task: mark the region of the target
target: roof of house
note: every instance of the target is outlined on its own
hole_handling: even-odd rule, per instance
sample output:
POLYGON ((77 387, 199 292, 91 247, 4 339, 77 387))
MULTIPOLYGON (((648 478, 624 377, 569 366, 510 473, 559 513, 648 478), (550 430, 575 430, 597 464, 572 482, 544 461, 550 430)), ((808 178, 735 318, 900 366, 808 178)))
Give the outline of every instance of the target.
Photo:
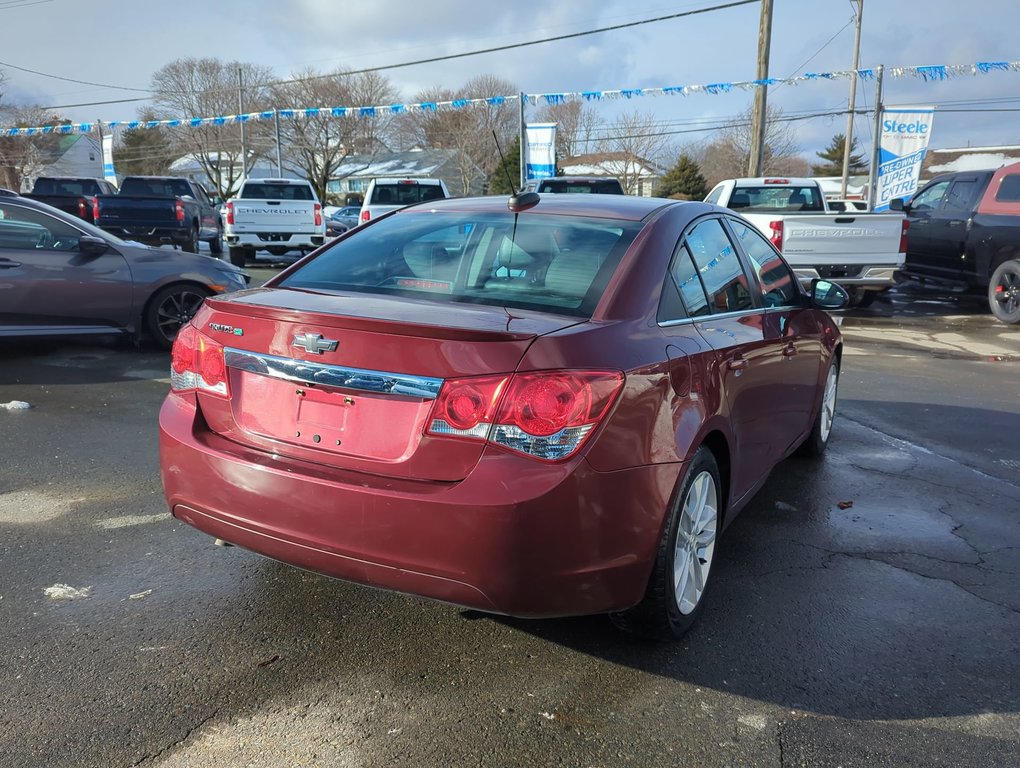
POLYGON ((566 158, 560 163, 564 175, 581 176, 618 176, 625 173, 643 176, 662 176, 665 171, 649 160, 624 152, 599 152, 580 155, 566 158))
MULTIPOLYGON (((349 155, 342 161, 333 175, 336 178, 352 177, 357 178, 381 178, 432 177, 437 176, 444 165, 456 159, 459 154, 457 150, 443 149, 423 149, 401 152, 382 152, 360 155, 349 155)), ((477 173, 483 174, 480 168, 477 173)))
POLYGON ((961 171, 970 171, 996 169, 1005 165, 1020 161, 1020 145, 1001 146, 929 149, 922 167, 921 174, 923 178, 929 178, 940 174, 961 171))

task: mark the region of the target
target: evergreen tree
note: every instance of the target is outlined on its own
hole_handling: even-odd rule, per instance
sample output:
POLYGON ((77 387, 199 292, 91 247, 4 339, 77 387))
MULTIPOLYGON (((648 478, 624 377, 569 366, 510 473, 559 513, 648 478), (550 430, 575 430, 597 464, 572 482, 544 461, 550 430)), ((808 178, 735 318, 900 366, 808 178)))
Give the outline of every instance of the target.
POLYGON ((507 195, 511 194, 510 180, 515 190, 519 187, 520 171, 520 141, 519 136, 508 149, 504 149, 505 155, 496 167, 489 179, 489 193, 495 195, 507 195))
MULTIPOLYGON (((836 134, 825 151, 816 152, 817 157, 827 162, 811 166, 812 173, 816 176, 842 176, 843 157, 846 138, 844 134, 836 134)), ((849 175, 855 175, 865 173, 869 167, 861 154, 854 154, 857 147, 857 141, 855 137, 851 143, 851 150, 849 160, 849 175)))
POLYGON ((114 164, 119 175, 162 175, 167 173, 170 165, 175 158, 165 128, 141 128, 124 130, 120 137, 120 145, 114 148, 114 164))
POLYGON ((697 163, 686 154, 680 154, 675 165, 663 176, 655 194, 660 197, 673 197, 690 200, 702 200, 708 192, 708 186, 705 178, 701 173, 700 168, 697 163))

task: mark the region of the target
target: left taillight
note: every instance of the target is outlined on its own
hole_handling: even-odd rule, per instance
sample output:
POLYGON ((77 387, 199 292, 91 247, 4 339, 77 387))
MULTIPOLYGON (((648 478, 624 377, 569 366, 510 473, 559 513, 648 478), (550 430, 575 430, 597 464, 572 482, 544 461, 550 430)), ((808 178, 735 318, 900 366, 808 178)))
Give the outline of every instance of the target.
POLYGON ((225 397, 230 395, 223 346, 202 334, 190 323, 181 327, 173 344, 171 355, 171 389, 176 392, 201 391, 225 397))
POLYGON ((905 217, 901 223, 901 236, 899 246, 899 252, 904 254, 907 252, 908 234, 910 223, 905 217))
POLYGON ((226 204, 226 223, 232 226, 235 224, 234 207, 233 201, 226 204))
POLYGON ((88 200, 85 198, 78 198, 78 216, 82 219, 86 219, 90 212, 90 206, 88 200))
POLYGON ((539 459, 555 461, 564 459, 576 453, 605 416, 622 387, 624 378, 619 371, 576 371, 564 370, 527 372, 504 376, 478 377, 450 380, 444 383, 433 409, 427 434, 481 440, 539 459))
POLYGON ((314 203, 314 226, 318 227, 322 226, 323 222, 322 211, 322 207, 320 203, 314 203))

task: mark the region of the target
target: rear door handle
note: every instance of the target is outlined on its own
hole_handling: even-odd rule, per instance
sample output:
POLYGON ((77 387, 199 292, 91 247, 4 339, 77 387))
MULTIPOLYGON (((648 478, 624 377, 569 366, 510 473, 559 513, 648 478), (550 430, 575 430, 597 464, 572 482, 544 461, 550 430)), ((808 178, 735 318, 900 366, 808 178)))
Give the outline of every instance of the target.
POLYGON ((13 261, 6 259, 0 259, 0 269, 9 268, 15 268, 23 266, 20 262, 13 261))
POLYGON ((782 352, 783 356, 788 358, 797 355, 798 351, 796 347, 792 342, 783 348, 782 352))
POLYGON ((732 370, 739 371, 747 368, 748 364, 747 358, 739 357, 729 359, 727 364, 729 369, 732 370))

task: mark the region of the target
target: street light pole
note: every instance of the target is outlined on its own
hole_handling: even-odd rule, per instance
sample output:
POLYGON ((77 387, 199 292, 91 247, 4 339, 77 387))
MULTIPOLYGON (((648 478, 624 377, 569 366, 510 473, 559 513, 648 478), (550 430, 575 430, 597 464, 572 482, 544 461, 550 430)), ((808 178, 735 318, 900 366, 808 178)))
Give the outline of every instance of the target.
POLYGON ((853 65, 850 80, 850 89, 846 130, 844 148, 840 199, 846 199, 848 182, 850 155, 852 149, 857 81, 857 72, 859 65, 859 60, 862 18, 863 10, 863 0, 854 0, 857 4, 856 25, 853 60, 853 65))

